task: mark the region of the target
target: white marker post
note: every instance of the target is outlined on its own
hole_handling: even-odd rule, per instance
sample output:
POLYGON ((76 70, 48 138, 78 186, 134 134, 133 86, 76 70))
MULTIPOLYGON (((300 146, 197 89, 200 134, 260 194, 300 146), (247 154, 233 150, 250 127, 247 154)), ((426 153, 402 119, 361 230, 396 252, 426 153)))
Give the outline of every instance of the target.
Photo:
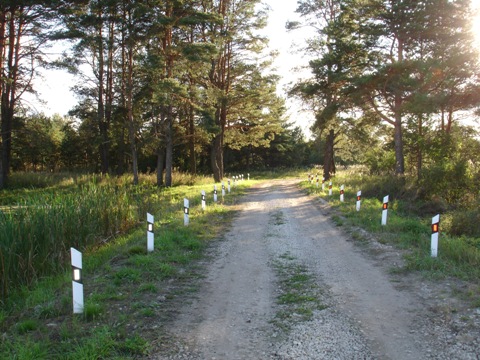
POLYGON ((154 249, 154 216, 148 213, 147 214, 147 251, 151 253, 154 249))
POLYGON ((332 181, 330 181, 329 184, 329 196, 332 196, 333 191, 332 188, 333 190, 332 181))
POLYGON ((325 177, 322 177, 322 191, 326 190, 325 189, 325 177))
POLYGON ((439 231, 439 227, 440 215, 438 214, 432 218, 432 224, 431 245, 431 257, 436 258, 438 253, 438 245, 439 231))
POLYGON ((341 185, 340 190, 340 201, 343 202, 344 202, 344 185, 341 185))
POLYGON ((236 176, 233 176, 233 186, 235 189, 236 185, 236 176))
POLYGON ((361 203, 361 191, 358 191, 357 194, 356 209, 356 211, 360 211, 361 203))
POLYGON ((319 177, 317 173, 316 180, 316 186, 318 189, 319 185, 319 177))
POLYGON ((206 195, 204 190, 202 190, 201 193, 201 202, 202 210, 205 210, 206 208, 206 195))
POLYGON ((227 183, 228 185, 228 192, 230 195, 231 189, 230 184, 230 180, 229 178, 227 183))
POLYGON ((250 175, 251 174, 247 173, 247 178, 248 182, 250 179, 250 175))
POLYGON ((217 188, 215 184, 214 187, 214 202, 217 202, 217 188))
POLYGON ((223 181, 222 184, 222 200, 225 196, 225 185, 223 181))
POLYGON ((184 199, 184 225, 187 226, 188 226, 189 222, 189 200, 185 198, 184 199))
POLYGON ((381 225, 385 225, 387 224, 388 206, 389 199, 389 195, 388 195, 383 198, 382 212, 382 218, 381 225))
POLYGON ((83 313, 84 307, 84 295, 82 273, 82 253, 75 249, 71 247, 71 254, 72 276, 72 284, 73 306, 73 314, 79 314, 83 313))

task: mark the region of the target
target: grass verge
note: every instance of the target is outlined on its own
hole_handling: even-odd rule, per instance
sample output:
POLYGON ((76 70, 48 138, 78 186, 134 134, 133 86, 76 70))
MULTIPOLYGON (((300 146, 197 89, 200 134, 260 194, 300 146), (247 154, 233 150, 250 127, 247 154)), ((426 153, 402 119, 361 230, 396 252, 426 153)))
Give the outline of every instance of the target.
POLYGON ((219 194, 219 203, 212 204, 211 189, 204 185, 180 186, 158 192, 145 185, 136 191, 137 200, 145 205, 142 212, 147 208, 155 217, 155 250, 147 254, 145 221, 136 220, 135 226, 122 235, 108 238, 83 247, 83 274, 85 293, 85 303, 84 314, 72 316, 72 302, 70 270, 65 270, 56 275, 37 277, 31 282, 11 291, 0 309, 0 328, 3 335, 0 344, 0 358, 9 359, 137 359, 148 355, 156 346, 165 333, 163 326, 168 323, 185 294, 196 290, 196 280, 202 276, 202 265, 208 245, 218 237, 231 220, 236 210, 235 205, 245 189, 251 184, 246 181, 239 184, 223 199, 219 194), (190 197, 190 224, 186 228, 183 224, 183 197, 190 197), (202 188, 207 191, 207 209, 202 211, 200 192, 202 188))
POLYGON ((365 239, 356 232, 354 228, 362 228, 375 237, 378 242, 393 245, 405 252, 406 265, 402 271, 418 271, 430 278, 446 278, 451 277, 473 283, 477 297, 480 297, 480 250, 478 239, 466 236, 454 236, 441 228, 450 229, 445 223, 450 217, 449 213, 441 213, 438 258, 432 258, 430 249, 431 237, 431 214, 427 212, 421 217, 418 211, 410 211, 418 207, 407 199, 412 198, 398 193, 402 187, 394 180, 390 185, 386 179, 384 185, 379 185, 375 191, 369 183, 378 183, 378 179, 371 179, 367 176, 350 171, 342 171, 333 178, 333 194, 329 195, 327 183, 324 190, 314 182, 302 181, 300 186, 313 196, 319 196, 333 208, 332 218, 335 224, 346 228, 353 234, 351 238, 365 243, 365 239), (388 217, 386 226, 381 226, 382 202, 384 195, 390 195, 390 200, 388 208, 388 217), (356 196, 358 190, 362 190, 361 206, 360 211, 356 210, 356 196), (344 203, 340 201, 340 185, 345 185, 344 203), (368 191, 363 191, 364 186, 368 191))

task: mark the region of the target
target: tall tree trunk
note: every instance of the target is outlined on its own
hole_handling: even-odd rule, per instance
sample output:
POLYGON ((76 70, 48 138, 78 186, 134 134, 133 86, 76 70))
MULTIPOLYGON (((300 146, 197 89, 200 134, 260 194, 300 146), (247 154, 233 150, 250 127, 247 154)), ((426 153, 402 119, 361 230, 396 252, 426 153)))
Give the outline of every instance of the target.
POLYGON ((11 144, 11 137, 13 117, 13 109, 8 105, 8 101, 5 100, 3 95, 2 97, 1 116, 1 138, 2 142, 1 151, 1 162, 0 185, 0 189, 6 186, 8 181, 8 177, 10 168, 11 144))
POLYGON ((168 106, 166 125, 165 142, 166 146, 165 165, 166 170, 165 175, 165 185, 171 188, 173 179, 172 175, 173 165, 173 110, 171 105, 168 106))
POLYGON ((126 137, 126 128, 125 123, 121 123, 121 132, 119 140, 118 138, 118 143, 117 164, 117 175, 121 175, 125 174, 126 164, 126 145, 125 141, 126 137))
POLYGON ((156 172, 157 186, 163 186, 164 183, 163 178, 163 174, 165 158, 165 149, 162 145, 157 148, 157 165, 156 172))
MULTIPOLYGON (((172 102, 173 96, 167 97, 166 116, 165 143, 166 150, 165 161, 165 184, 168 188, 172 186, 173 158, 173 123, 174 121, 173 106, 172 102)), ((165 30, 164 37, 162 42, 163 50, 165 53, 165 77, 169 79, 173 78, 174 56, 172 48, 173 44, 173 31, 172 26, 168 26, 165 30)), ((168 18, 172 17, 173 13, 173 1, 167 1, 165 5, 165 16, 168 18)))
POLYGON ((128 115, 127 113, 128 131, 129 139, 131 155, 132 166, 133 182, 134 186, 138 184, 139 177, 138 172, 138 156, 136 144, 136 131, 134 122, 133 109, 132 98, 133 94, 131 94, 132 90, 129 90, 127 94, 127 107, 128 115))
POLYGON ((334 155, 335 134, 333 129, 331 129, 328 134, 325 146, 324 155, 324 171, 323 175, 326 181, 330 179, 332 174, 335 174, 336 170, 335 168, 334 155))
POLYGON ((400 114, 396 114, 394 129, 394 145, 396 162, 395 165, 395 173, 398 175, 403 175, 405 171, 404 161, 403 144, 402 118, 400 114))
MULTIPOLYGON (((134 66, 133 61, 134 47, 135 45, 131 39, 125 46, 127 47, 126 52, 126 92, 127 122, 131 154, 133 180, 133 184, 137 185, 139 180, 138 171, 138 155, 136 145, 136 129, 133 112, 133 68, 134 66)), ((126 10, 124 14, 124 19, 130 29, 128 31, 132 32, 131 27, 132 18, 131 17, 130 10, 126 10)), ((133 34, 128 34, 129 36, 133 36, 133 34)))
POLYGON ((193 105, 189 105, 188 123, 189 131, 189 139, 188 137, 189 151, 190 173, 192 174, 196 174, 196 164, 195 141, 195 131, 194 114, 194 110, 193 105))
MULTIPOLYGON (((211 63, 210 80, 215 87, 222 93, 217 100, 215 119, 215 124, 219 127, 219 131, 215 136, 212 143, 211 152, 211 165, 215 182, 220 182, 224 176, 224 136, 227 124, 228 102, 228 96, 230 91, 231 81, 231 62, 233 49, 232 49, 232 40, 228 40, 220 46, 222 47, 217 58, 212 59, 211 63)), ((228 9, 231 4, 230 0, 220 0, 218 4, 218 14, 225 20, 220 26, 218 31, 220 35, 229 31, 228 9)))
MULTIPOLYGON (((404 146, 403 142, 402 119, 402 109, 403 101, 401 89, 397 89, 394 98, 394 112, 395 116, 394 131, 394 145, 396 162, 395 165, 395 173, 398 175, 403 175, 405 171, 404 158, 403 148, 404 146)), ((403 55, 404 49, 403 44, 403 40, 399 38, 398 41, 398 50, 397 59, 398 63, 403 63, 403 55)))
POLYGON ((420 141, 417 141, 417 181, 420 181, 422 176, 423 158, 422 148, 423 132, 423 121, 422 116, 419 116, 418 125, 418 134, 420 141))
MULTIPOLYGON (((1 146, 0 163, 0 189, 6 186, 10 170, 13 120, 15 111, 16 101, 16 95, 20 55, 20 45, 22 33, 23 20, 19 19, 16 25, 16 13, 23 14, 23 7, 12 6, 10 9, 10 18, 8 24, 4 24, 5 30, 8 25, 8 32, 4 36, 8 37, 8 50, 7 48, 6 39, 2 39, 4 46, 2 57, 6 54, 7 68, 3 70, 6 74, 5 78, 0 79, 2 86, 0 111, 1 111, 0 121, 1 137, 2 142, 1 146)), ((5 76, 2 72, 0 76, 5 76)))
POLYGON ((100 136, 99 150, 101 162, 101 174, 108 174, 108 127, 105 120, 104 93, 105 92, 104 85, 105 71, 104 67, 105 65, 103 45, 103 20, 102 22, 103 13, 101 8, 98 13, 99 24, 97 29, 98 43, 98 87, 97 110, 97 120, 100 136))
POLYGON ((448 111, 447 124, 447 125, 445 130, 447 134, 450 134, 451 132, 452 127, 453 123, 453 115, 454 109, 452 105, 449 105, 448 111))
POLYGON ((219 134, 214 137, 212 144, 211 159, 211 164, 213 172, 214 180, 216 182, 220 182, 223 177, 223 138, 222 134, 219 134))
POLYGON ((212 145, 211 161, 214 180, 215 182, 219 182, 223 179, 224 175, 224 134, 226 125, 227 107, 223 100, 220 107, 217 111, 216 116, 217 120, 216 121, 220 128, 220 132, 215 136, 212 145))
MULTIPOLYGON (((0 111, 0 127, 2 135, 3 133, 3 115, 4 111, 3 102, 3 96, 5 89, 6 84, 3 78, 3 72, 4 58, 6 43, 5 30, 6 32, 6 7, 2 4, 0 7, 0 100, 1 104, 0 111)), ((0 144, 0 190, 4 188, 6 184, 6 179, 4 171, 3 148, 3 135, 1 138, 2 142, 0 144)))

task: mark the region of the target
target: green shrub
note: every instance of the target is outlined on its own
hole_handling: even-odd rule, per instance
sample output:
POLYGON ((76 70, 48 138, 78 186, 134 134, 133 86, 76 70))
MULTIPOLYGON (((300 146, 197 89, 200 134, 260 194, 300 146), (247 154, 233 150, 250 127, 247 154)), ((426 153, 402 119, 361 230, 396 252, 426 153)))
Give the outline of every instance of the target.
POLYGON ((464 160, 459 160, 455 161, 446 159, 445 161, 434 163, 436 164, 423 168, 422 177, 419 186, 423 189, 425 196, 428 199, 436 196, 445 199, 449 204, 454 205, 465 199, 465 195, 470 192, 469 189, 473 189, 473 181, 468 167, 468 163, 464 160))
POLYGON ((441 229, 449 234, 453 236, 467 236, 469 237, 480 238, 480 209, 459 209, 451 212, 441 217, 441 229))

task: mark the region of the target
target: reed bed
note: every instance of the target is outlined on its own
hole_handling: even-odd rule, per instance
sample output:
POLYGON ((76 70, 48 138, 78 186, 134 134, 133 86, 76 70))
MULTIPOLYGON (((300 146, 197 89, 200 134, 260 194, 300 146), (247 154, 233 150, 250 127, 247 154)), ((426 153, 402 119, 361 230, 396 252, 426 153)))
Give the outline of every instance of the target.
MULTIPOLYGON (((176 194, 175 187, 168 190, 155 186, 156 178, 153 174, 141 174, 139 185, 133 186, 130 176, 115 177, 92 175, 58 174, 52 176, 48 174, 17 174, 13 177, 23 188, 14 184, 12 189, 1 193, 0 204, 0 300, 4 301, 12 288, 28 286, 41 278, 65 270, 69 265, 69 248, 74 247, 82 250, 88 247, 104 244, 117 235, 125 232, 144 221, 146 211, 168 213, 170 204, 180 205, 183 194, 176 194)), ((198 177, 177 172, 174 175, 174 185, 206 184, 213 181, 208 177, 198 177)))
POLYGON ((38 193, 25 199, 22 203, 3 212, 0 216, 0 238, 1 294, 2 298, 6 297, 12 286, 27 285, 42 277, 64 269, 68 261, 69 247, 74 247, 82 249, 97 242, 105 241, 109 238, 132 227, 138 220, 138 206, 127 190, 109 186, 98 186, 93 183, 69 193, 50 193, 44 194, 38 193))

